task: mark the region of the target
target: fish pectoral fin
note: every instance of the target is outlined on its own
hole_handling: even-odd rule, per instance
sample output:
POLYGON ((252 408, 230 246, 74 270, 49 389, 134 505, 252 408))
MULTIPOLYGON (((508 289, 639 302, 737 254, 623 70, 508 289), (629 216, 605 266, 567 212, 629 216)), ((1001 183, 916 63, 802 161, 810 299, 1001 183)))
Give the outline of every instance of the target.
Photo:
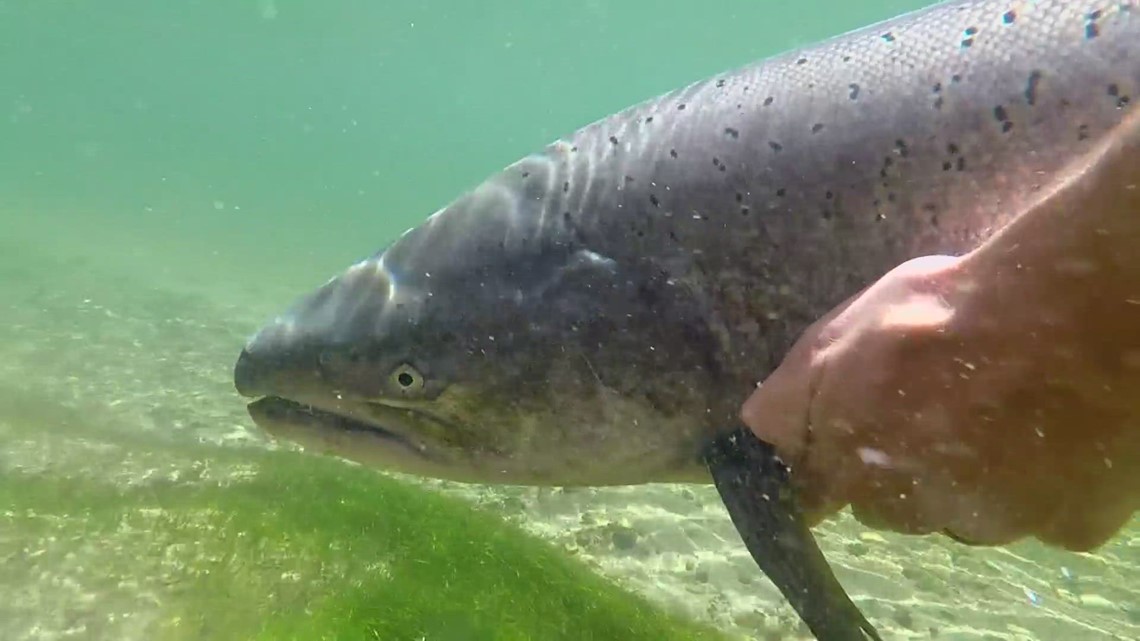
POLYGON ((816 542, 796 502, 790 482, 790 470, 777 456, 773 447, 757 438, 747 426, 719 436, 708 446, 703 458, 731 518, 755 562, 786 598, 819 641, 881 641, 879 634, 845 592, 816 542))

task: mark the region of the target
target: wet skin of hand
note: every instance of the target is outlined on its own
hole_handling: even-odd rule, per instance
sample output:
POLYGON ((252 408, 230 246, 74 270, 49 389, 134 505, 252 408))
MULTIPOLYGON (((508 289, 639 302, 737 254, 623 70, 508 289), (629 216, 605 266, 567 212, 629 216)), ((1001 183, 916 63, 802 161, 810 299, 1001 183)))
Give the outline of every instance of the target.
POLYGON ((857 519, 869 527, 915 534, 941 532, 974 544, 999 545, 1029 536, 1069 550, 1091 550, 1111 538, 1140 506, 1140 119, 1133 117, 1107 142, 1072 168, 1067 181, 1042 189, 1040 200, 977 250, 963 257, 925 257, 903 264, 808 328, 781 365, 742 407, 742 419, 790 464, 802 504, 813 524, 850 504, 857 519))

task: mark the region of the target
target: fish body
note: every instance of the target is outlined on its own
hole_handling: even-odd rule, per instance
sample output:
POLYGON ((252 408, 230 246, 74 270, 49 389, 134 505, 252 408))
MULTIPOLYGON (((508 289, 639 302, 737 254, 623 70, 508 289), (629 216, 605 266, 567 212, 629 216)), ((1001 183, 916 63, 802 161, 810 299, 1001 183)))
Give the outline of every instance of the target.
MULTIPOLYGON (((465 481, 557 485, 605 485, 668 481, 708 482, 715 480, 745 538, 780 528, 780 514, 740 515, 742 507, 767 495, 754 484, 732 484, 748 465, 724 477, 728 457, 708 453, 711 442, 739 455, 739 407, 810 323, 900 263, 925 254, 964 254, 1010 221, 1073 162, 1113 135, 1140 97, 1140 8, 1136 0, 959 0, 938 4, 688 85, 591 124, 504 168, 386 247, 305 297, 251 339, 238 359, 234 380, 259 425, 311 447, 390 469, 465 481)), ((815 556, 807 579, 765 567, 821 639, 875 638, 825 580, 815 556), (839 608, 810 610, 815 597, 839 608)), ((759 563, 779 551, 749 542, 759 563)), ((769 483, 781 473, 770 469, 753 481, 769 483)), ((770 448, 751 457, 758 471, 770 448)))

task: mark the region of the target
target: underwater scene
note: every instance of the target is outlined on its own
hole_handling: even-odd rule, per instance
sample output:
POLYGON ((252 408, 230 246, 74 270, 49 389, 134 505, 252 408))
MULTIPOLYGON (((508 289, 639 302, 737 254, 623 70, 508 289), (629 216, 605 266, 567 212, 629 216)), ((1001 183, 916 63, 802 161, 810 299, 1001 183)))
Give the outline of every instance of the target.
MULTIPOLYGON (((863 638, 799 611, 748 550, 729 503, 698 460, 675 462, 672 431, 696 429, 665 420, 625 431, 594 433, 592 403, 566 404, 519 419, 538 381, 518 380, 474 396, 433 389, 431 377, 404 364, 375 376, 403 389, 417 386, 449 404, 449 416, 426 427, 445 453, 423 458, 373 445, 378 437, 415 450, 414 440, 348 413, 337 418, 345 436, 306 432, 312 425, 274 429, 274 411, 321 418, 299 369, 283 362, 235 384, 235 364, 245 348, 307 330, 303 297, 355 269, 387 270, 387 304, 419 285, 393 262, 423 260, 411 229, 508 166, 611 114, 719 74, 933 5, 929 0, 719 0, 689 4, 637 0, 333 1, 267 0, 81 3, 0 1, 0 621, 0 641, 113 640, 377 639, 387 641, 849 640, 863 638), (480 456, 500 446, 447 430, 466 407, 526 426, 529 445, 503 461, 500 483, 480 456), (545 424, 582 425, 591 440, 542 445, 545 424), (304 404, 268 407, 256 422, 251 397, 293 394, 304 404), (384 268, 374 255, 402 237, 410 239, 384 268)), ((1084 553, 1060 550, 1030 538, 995 547, 869 528, 846 510, 811 529, 831 571, 812 569, 833 575, 882 639, 989 641, 1140 640, 1140 522, 1136 518, 1103 545, 1084 553)), ((648 379, 670 367, 667 359, 639 368, 615 346, 542 383, 570 388, 608 368, 648 379)), ((610 232, 611 250, 575 255, 586 283, 621 250, 654 251, 610 232)), ((593 310, 568 297, 526 319, 534 329, 547 314, 586 318, 593 310)), ((446 301, 445 318, 485 314, 475 289, 446 301)), ((468 256, 455 244, 432 249, 437 281, 468 256)), ((693 383, 678 366, 661 404, 685 402, 693 383)), ((418 420, 410 400, 386 405, 394 425, 418 420)), ((995 22, 1033 14, 1034 2, 1011 0, 995 22)), ((1114 24, 1085 16, 1079 28, 1108 41, 1114 24)), ((758 212, 738 191, 731 206, 735 222, 758 212)), ((356 283, 335 312, 368 307, 356 283)), ((843 82, 844 100, 875 96, 875 87, 843 82)), ((573 191, 542 171, 557 162, 544 155, 534 164, 556 193, 573 191)), ((1090 2, 1129 14, 1135 31, 1140 9, 1132 2, 1090 2)), ((527 348, 554 363, 563 348, 538 340, 527 348)), ((536 262, 524 287, 554 287, 536 262)), ((467 285, 485 287, 492 269, 478 263, 467 285)), ((763 140, 764 153, 790 154, 791 143, 763 140)), ((1139 88, 1122 84, 1113 97, 1123 114, 1132 106, 1119 95, 1139 88)), ((701 159, 701 171, 726 172, 723 163, 701 159)), ((644 169, 622 164, 626 185, 644 169)), ((657 345, 685 343, 662 330, 657 345)), ((612 411, 647 416, 615 400, 612 411)), ((519 240, 471 237, 501 247, 519 240)), ((993 0, 950 4, 987 9, 993 0)), ((581 171, 606 171, 600 160, 581 171)))

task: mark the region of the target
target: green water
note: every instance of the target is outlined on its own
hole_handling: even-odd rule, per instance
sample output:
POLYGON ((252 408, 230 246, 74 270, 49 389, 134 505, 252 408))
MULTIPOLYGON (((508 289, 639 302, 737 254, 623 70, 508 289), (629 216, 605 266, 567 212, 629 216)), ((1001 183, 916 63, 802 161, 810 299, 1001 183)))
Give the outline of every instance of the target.
MULTIPOLYGON (((274 0, 91 3, 0 0, 0 456, 0 639, 569 639, 713 639, 712 625, 734 638, 806 638, 786 605, 755 571, 710 488, 643 487, 590 492, 460 487, 386 475, 270 447, 252 427, 230 382, 230 367, 245 337, 297 295, 380 247, 486 175, 564 133, 642 99, 727 68, 921 6, 920 0, 725 0, 695 3, 602 0, 314 2, 274 0)), ((1030 544, 976 551, 940 541, 874 536, 844 520, 821 529, 820 540, 859 604, 892 639, 1127 639, 1140 637, 1140 536, 1134 527, 1097 555, 1064 555, 1030 544)))

